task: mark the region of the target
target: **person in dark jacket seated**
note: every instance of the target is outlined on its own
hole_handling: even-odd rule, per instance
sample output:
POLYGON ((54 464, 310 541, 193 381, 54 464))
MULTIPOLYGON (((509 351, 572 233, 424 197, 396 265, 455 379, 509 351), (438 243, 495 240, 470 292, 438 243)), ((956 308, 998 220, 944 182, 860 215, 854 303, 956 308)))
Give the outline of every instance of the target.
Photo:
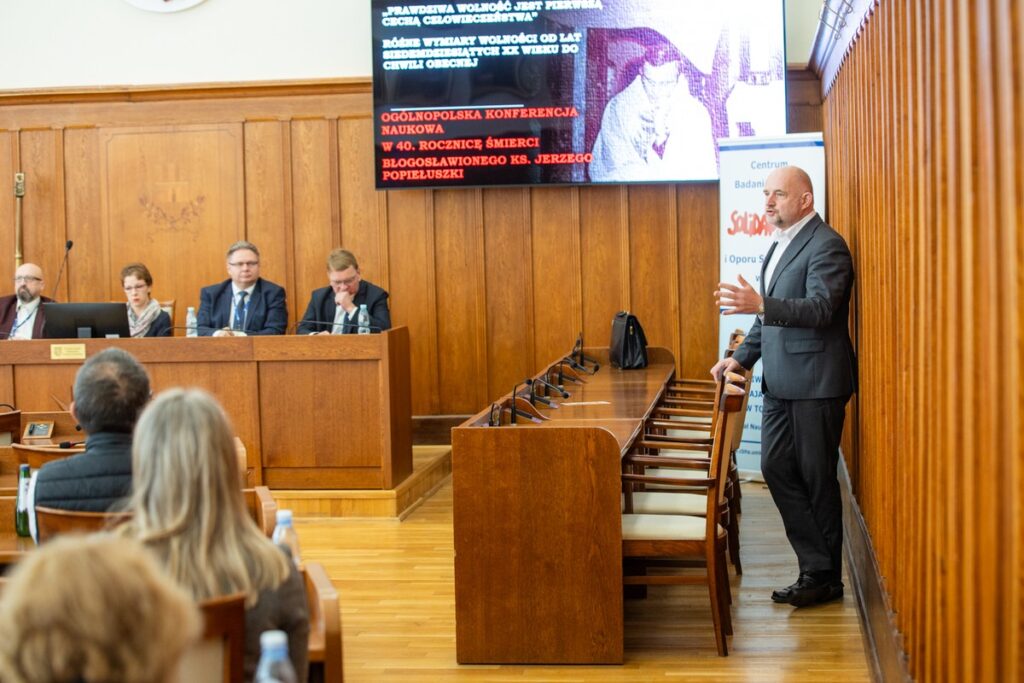
POLYGON ((130 495, 132 478, 131 456, 132 432, 138 418, 150 397, 150 381, 145 369, 132 355, 121 349, 111 348, 98 353, 83 364, 76 376, 74 386, 74 399, 70 406, 71 414, 87 435, 84 453, 45 464, 33 477, 28 499, 32 532, 35 537, 35 505, 72 510, 103 512, 130 495))
POLYGON ((362 279, 355 256, 347 250, 337 249, 328 254, 327 271, 329 286, 314 290, 302 320, 297 329, 297 334, 349 334, 358 332, 357 315, 360 305, 366 304, 370 319, 371 332, 379 332, 390 329, 391 323, 387 301, 388 293, 380 287, 362 279))
POLYGON ((132 337, 158 337, 169 336, 171 329, 171 320, 169 314, 161 308, 160 303, 151 296, 153 278, 147 267, 141 263, 131 263, 121 270, 122 283, 126 297, 130 332, 132 337))
POLYGON ((222 283, 205 287, 201 291, 200 307, 197 316, 198 336, 226 336, 277 335, 284 334, 288 320, 285 288, 260 277, 260 255, 256 246, 250 242, 243 240, 231 245, 227 252, 227 270, 230 277, 222 283))

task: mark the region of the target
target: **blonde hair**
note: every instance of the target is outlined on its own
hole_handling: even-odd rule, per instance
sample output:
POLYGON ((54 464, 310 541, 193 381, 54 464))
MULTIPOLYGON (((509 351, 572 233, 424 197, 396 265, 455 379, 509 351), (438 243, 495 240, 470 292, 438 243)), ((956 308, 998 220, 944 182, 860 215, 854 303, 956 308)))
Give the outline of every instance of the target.
POLYGON ((7 683, 37 683, 80 680, 114 683, 149 683, 166 680, 175 672, 181 655, 200 636, 201 620, 198 608, 184 591, 163 574, 152 557, 136 541, 105 534, 86 536, 64 535, 27 554, 14 569, 0 599, 0 678, 7 683))
POLYGON ((245 593, 247 606, 255 606, 261 590, 277 588, 288 576, 290 568, 286 555, 264 536, 249 516, 239 484, 237 458, 230 425, 217 401, 201 389, 173 389, 160 394, 142 414, 136 427, 132 447, 133 492, 129 505, 133 518, 121 527, 122 532, 134 536, 153 551, 169 575, 199 600, 236 593, 245 593))
POLYGON ((329 272, 336 272, 345 270, 351 266, 358 271, 359 269, 358 263, 353 253, 344 249, 338 248, 329 253, 327 260, 327 267, 329 272))

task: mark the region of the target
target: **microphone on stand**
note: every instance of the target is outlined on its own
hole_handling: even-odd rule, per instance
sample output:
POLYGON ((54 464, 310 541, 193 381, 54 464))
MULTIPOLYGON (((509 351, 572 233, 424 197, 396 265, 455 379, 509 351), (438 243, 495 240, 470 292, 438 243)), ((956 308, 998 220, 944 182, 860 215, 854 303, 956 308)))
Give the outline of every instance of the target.
POLYGON ((68 260, 68 256, 70 251, 73 246, 73 240, 67 240, 65 246, 65 251, 56 281, 55 285, 52 291, 54 300, 56 300, 56 296, 59 290, 59 284, 68 260))
POLYGON ((555 385, 543 378, 539 378, 533 381, 536 383, 543 385, 549 393, 554 392, 564 398, 570 398, 570 393, 560 386, 555 385))

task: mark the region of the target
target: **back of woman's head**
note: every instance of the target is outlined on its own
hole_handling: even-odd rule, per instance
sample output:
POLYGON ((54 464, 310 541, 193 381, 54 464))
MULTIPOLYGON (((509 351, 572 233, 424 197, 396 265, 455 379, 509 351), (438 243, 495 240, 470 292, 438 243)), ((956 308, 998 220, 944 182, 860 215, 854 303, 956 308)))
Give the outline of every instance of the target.
POLYGON ((102 681, 110 683, 145 683, 165 681, 176 671, 181 654, 199 635, 202 620, 191 598, 163 574, 148 552, 135 541, 106 534, 61 537, 28 554, 14 569, 0 599, 0 679, 8 683, 33 683, 73 681, 102 681))
POLYGON ((235 592, 245 592, 253 603, 259 589, 278 586, 288 568, 283 556, 259 531, 247 513, 242 493, 231 426, 216 400, 200 389, 174 389, 162 393, 145 409, 136 426, 133 442, 133 492, 130 507, 134 517, 125 527, 125 532, 142 540, 165 564, 167 572, 199 600, 235 592))

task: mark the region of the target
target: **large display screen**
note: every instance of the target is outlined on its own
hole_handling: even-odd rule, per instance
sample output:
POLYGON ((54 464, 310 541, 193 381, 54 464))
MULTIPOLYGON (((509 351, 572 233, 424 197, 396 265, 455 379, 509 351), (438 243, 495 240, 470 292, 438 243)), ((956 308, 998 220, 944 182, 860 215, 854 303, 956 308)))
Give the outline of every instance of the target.
POLYGON ((698 181, 718 179, 718 138, 786 133, 783 0, 502 0, 487 2, 459 2, 372 0, 376 185, 383 188, 542 184, 698 181))

